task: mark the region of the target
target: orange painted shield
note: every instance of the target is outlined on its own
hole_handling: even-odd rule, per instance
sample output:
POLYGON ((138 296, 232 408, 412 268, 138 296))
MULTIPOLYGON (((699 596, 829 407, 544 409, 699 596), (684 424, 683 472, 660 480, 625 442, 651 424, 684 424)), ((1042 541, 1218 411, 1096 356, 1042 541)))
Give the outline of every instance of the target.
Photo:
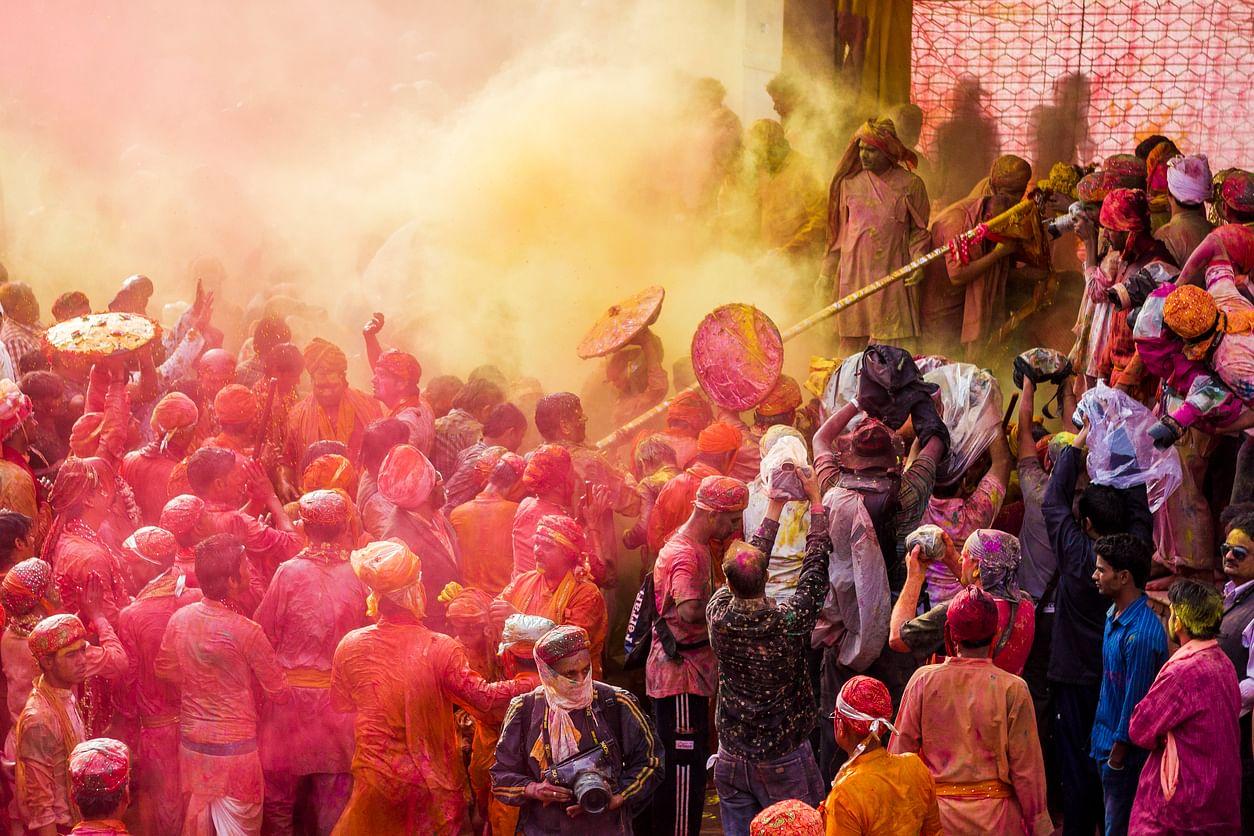
POLYGON ((746 304, 729 304, 717 308, 703 319, 693 336, 691 349, 694 372, 703 389, 710 398, 725 408, 740 411, 756 406, 773 388, 782 372, 783 346, 779 331, 771 319, 757 308, 746 304))
POLYGON ((645 328, 657 320, 666 291, 660 286, 651 286, 609 308, 587 333, 577 346, 576 353, 583 360, 607 355, 625 346, 645 328))
POLYGON ((78 317, 51 326, 44 334, 44 340, 47 347, 54 351, 96 359, 135 351, 159 338, 162 331, 155 321, 136 314, 120 312, 109 312, 78 317))

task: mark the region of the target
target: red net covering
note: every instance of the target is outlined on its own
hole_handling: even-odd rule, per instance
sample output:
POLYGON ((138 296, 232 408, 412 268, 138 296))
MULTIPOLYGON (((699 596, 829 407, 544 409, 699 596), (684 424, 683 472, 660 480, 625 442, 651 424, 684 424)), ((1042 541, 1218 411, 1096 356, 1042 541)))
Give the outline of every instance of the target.
POLYGON ((996 0, 915 0, 913 7, 912 98, 927 114, 920 147, 931 151, 937 127, 952 116, 961 78, 978 80, 980 109, 997 123, 1001 153, 1016 153, 1040 164, 1049 147, 1074 145, 1079 162, 1091 162, 1115 153, 1131 153, 1138 140, 1156 132, 1171 137, 1185 153, 1207 153, 1213 170, 1254 164, 1250 77, 1254 61, 1254 3, 1184 0, 1028 0, 1001 3, 996 0), (1087 128, 1071 134, 1069 115, 1078 113, 1087 128))

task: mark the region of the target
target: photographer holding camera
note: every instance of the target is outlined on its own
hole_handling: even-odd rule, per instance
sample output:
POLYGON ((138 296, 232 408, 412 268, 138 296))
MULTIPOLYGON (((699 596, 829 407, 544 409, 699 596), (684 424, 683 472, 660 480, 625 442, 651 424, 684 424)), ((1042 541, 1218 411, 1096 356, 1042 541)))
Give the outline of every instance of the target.
POLYGON ((550 630, 535 646, 535 657, 542 686, 513 700, 506 715, 491 771, 494 796, 505 804, 521 807, 519 830, 525 834, 632 834, 631 817, 655 790, 663 775, 660 748, 651 724, 629 692, 592 680, 589 636, 584 629, 569 625, 550 630))

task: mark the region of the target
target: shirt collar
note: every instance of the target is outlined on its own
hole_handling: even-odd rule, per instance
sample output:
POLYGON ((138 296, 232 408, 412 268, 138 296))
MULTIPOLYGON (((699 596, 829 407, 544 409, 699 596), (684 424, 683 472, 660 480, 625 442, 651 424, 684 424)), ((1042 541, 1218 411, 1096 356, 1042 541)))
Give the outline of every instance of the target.
POLYGON ((1148 597, 1143 593, 1137 598, 1130 605, 1121 612, 1117 612, 1113 604, 1109 611, 1109 616, 1113 623, 1121 625, 1125 623, 1133 617, 1138 608, 1147 608, 1148 597))
POLYGON ((1254 580, 1243 583, 1239 586, 1235 585, 1232 581, 1228 581, 1225 585, 1223 590, 1225 606, 1230 606, 1238 597, 1254 588, 1254 580))

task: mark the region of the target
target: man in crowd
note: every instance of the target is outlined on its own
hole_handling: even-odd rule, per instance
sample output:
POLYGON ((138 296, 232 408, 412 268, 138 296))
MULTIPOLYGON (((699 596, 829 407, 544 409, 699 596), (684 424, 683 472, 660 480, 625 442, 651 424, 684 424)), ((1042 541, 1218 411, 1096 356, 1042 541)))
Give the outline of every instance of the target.
POLYGON ((771 550, 779 531, 784 500, 773 499, 759 528, 749 543, 733 542, 721 565, 728 584, 713 594, 706 610, 711 646, 718 661, 719 683, 716 720, 719 731, 719 749, 714 772, 724 833, 747 836, 753 816, 775 802, 795 797, 817 807, 822 795, 822 779, 808 739, 818 710, 807 663, 810 635, 827 590, 827 559, 833 547, 828 536, 827 513, 820 498, 817 478, 811 470, 804 483, 811 509, 805 556, 795 593, 774 603, 765 597, 771 550))
POLYGON ((500 448, 517 454, 527 429, 526 419, 521 410, 510 403, 502 403, 493 408, 485 420, 482 438, 459 454, 455 471, 446 481, 446 506, 451 509, 473 499, 486 483, 486 476, 480 474, 478 464, 491 448, 500 448))
POLYGON ((709 734, 709 704, 717 689, 717 659, 710 645, 705 609, 710 600, 713 566, 711 542, 726 540, 742 529, 741 513, 747 505, 748 493, 745 484, 729 477, 714 475, 705 477, 697 491, 690 516, 662 547, 654 567, 655 603, 658 616, 653 625, 652 641, 646 665, 646 690, 653 703, 654 720, 665 752, 666 776, 653 810, 653 832, 696 836, 701 826, 701 812, 704 806, 709 734))
POLYGON ((510 698, 529 689, 528 683, 488 683, 471 669, 459 642, 424 626, 425 596, 420 559, 402 543, 375 542, 351 555, 353 570, 370 591, 368 604, 378 623, 349 632, 337 646, 332 665, 330 704, 337 711, 354 713, 353 791, 335 832, 344 836, 372 836, 387 832, 459 833, 466 814, 466 778, 452 712, 453 702, 484 713, 504 706, 510 698))
MULTIPOLYGON (((1250 644, 1254 636, 1254 579, 1254 513, 1247 512, 1238 516, 1230 523, 1226 540, 1220 547, 1223 570, 1228 580, 1223 591, 1223 613, 1217 641, 1232 665, 1239 683, 1241 701, 1240 722, 1241 739, 1254 741, 1251 725, 1254 721, 1254 676, 1250 672, 1250 644)), ((1242 783, 1243 816, 1254 822, 1254 751, 1242 746, 1242 783)))
POLYGON ((347 445, 351 462, 360 462, 361 444, 365 429, 372 421, 382 417, 382 408, 378 401, 349 385, 347 379, 348 360, 343 351, 326 340, 315 338, 304 349, 305 366, 310 375, 313 391, 293 408, 289 417, 285 457, 289 466, 297 470, 307 448, 318 440, 331 439, 347 445))
POLYGON ((122 820, 130 803, 131 756, 128 747, 120 741, 108 738, 95 738, 78 743, 71 752, 67 766, 72 798, 82 818, 72 832, 81 836, 125 836, 129 831, 122 820))
POLYGON ((509 582, 513 574, 513 524, 519 504, 514 498, 518 495, 526 465, 522 457, 512 453, 504 453, 493 462, 482 457, 475 464, 476 468, 488 471, 486 485, 474 498, 453 508, 449 520, 459 541, 462 554, 462 573, 467 584, 479 588, 492 595, 498 594, 509 582))
POLYGON ((183 833, 212 833, 218 821, 225 823, 222 829, 243 834, 260 834, 263 815, 264 781, 257 740, 258 716, 252 693, 255 686, 267 700, 280 703, 290 701, 292 693, 272 647, 259 625, 231 608, 229 601, 248 585, 245 546, 231 534, 215 534, 196 545, 196 577, 204 596, 200 602, 181 608, 170 617, 155 663, 156 675, 179 689, 179 772, 185 798, 183 833))
POLYGON ((1145 695, 1167 656, 1166 635, 1144 592, 1152 557, 1152 545, 1130 534, 1116 534, 1100 538, 1094 547, 1096 557, 1093 578, 1099 592, 1114 603, 1107 615, 1102 651, 1102 683, 1093 726, 1091 754, 1100 769, 1105 808, 1105 831, 1112 836, 1127 834, 1138 778, 1148 756, 1147 751, 1131 742, 1128 729, 1134 707, 1145 695))

